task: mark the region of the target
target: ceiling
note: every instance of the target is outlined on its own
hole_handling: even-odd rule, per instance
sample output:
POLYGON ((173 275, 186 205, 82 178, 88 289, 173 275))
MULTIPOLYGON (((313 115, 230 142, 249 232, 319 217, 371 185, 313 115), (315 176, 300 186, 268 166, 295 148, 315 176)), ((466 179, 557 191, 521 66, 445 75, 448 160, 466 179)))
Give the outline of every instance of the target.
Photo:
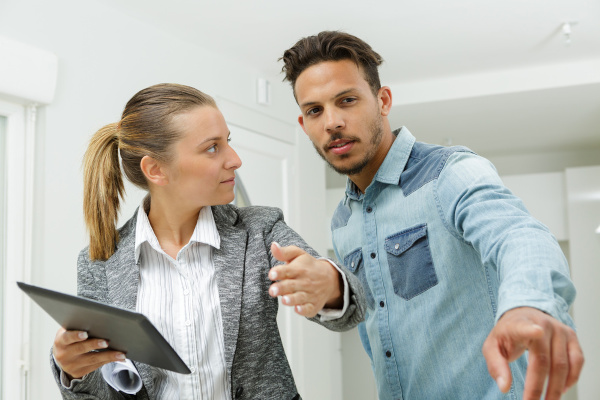
POLYGON ((444 144, 463 144, 486 156, 514 153, 600 148, 600 0, 506 0, 499 2, 476 0, 438 1, 424 0, 417 2, 381 0, 375 2, 330 0, 293 2, 282 0, 245 1, 239 0, 169 0, 99 0, 114 8, 217 53, 232 54, 273 77, 282 69, 276 59, 300 38, 327 29, 339 29, 361 37, 383 56, 385 63, 380 69, 382 84, 392 87, 395 106, 390 118, 393 128, 404 124, 422 141, 444 144), (565 22, 571 22, 570 44, 562 29, 565 22))

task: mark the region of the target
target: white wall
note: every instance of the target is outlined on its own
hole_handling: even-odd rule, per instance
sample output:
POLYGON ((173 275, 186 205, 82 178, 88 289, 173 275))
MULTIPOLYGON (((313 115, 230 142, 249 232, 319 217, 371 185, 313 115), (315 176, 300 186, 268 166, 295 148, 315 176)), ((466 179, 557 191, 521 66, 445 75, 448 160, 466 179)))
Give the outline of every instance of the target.
MULTIPOLYGON (((0 35, 53 52, 59 57, 59 74, 55 99, 52 104, 40 110, 38 138, 36 143, 35 212, 35 229, 32 283, 72 293, 76 291, 76 256, 87 243, 82 217, 82 194, 81 159, 91 134, 101 126, 117 120, 127 100, 139 89, 160 82, 176 82, 194 86, 214 96, 242 106, 246 111, 244 115, 226 115, 228 120, 244 126, 254 111, 282 121, 296 121, 297 109, 289 88, 281 82, 281 77, 264 76, 262 72, 247 67, 241 60, 208 51, 164 33, 95 1, 59 0, 3 0, 0 4, 0 35), (269 108, 255 104, 255 83, 257 77, 266 77, 272 84, 272 104, 269 108)), ((326 334, 324 328, 303 327, 302 332, 307 338, 298 335, 299 344, 309 339, 325 346, 314 349, 304 347, 308 355, 301 376, 296 376, 305 399, 334 398, 339 389, 339 336, 326 334), (315 351, 333 350, 334 356, 321 358, 321 368, 314 368, 315 351)), ((31 399, 60 398, 49 369, 49 350, 58 326, 35 306, 32 310, 32 332, 31 399)), ((324 235, 320 229, 314 229, 320 222, 311 223, 320 204, 298 208, 301 234, 318 249, 324 235)), ((314 193, 324 198, 324 175, 321 161, 313 160, 299 175, 310 172, 311 179, 302 179, 303 184, 323 186, 314 193)), ((314 154, 312 148, 298 149, 300 161, 314 154)))
POLYGON ((600 387, 597 380, 600 375, 600 342, 599 338, 600 326, 600 313, 598 309, 600 298, 598 287, 600 280, 600 234, 596 233, 596 229, 600 226, 600 166, 593 167, 566 169, 566 178, 568 197, 568 212, 569 218, 568 227, 570 239, 569 243, 572 278, 578 291, 573 310, 579 338, 586 360, 577 389, 579 399, 583 400, 600 398, 600 387))

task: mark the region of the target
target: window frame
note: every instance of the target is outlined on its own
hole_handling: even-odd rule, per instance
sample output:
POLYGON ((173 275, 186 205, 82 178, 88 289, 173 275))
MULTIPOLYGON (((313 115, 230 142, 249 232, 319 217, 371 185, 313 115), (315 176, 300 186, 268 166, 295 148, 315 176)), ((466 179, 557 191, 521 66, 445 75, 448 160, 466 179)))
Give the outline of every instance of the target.
POLYGON ((3 280, 2 325, 2 369, 0 399, 28 399, 28 386, 30 330, 30 308, 25 301, 25 296, 16 286, 17 281, 30 281, 32 254, 33 189, 35 120, 36 110, 35 105, 28 106, 0 98, 0 115, 6 118, 5 159, 5 187, 4 216, 1 227, 5 233, 5 250, 2 268, 3 280))

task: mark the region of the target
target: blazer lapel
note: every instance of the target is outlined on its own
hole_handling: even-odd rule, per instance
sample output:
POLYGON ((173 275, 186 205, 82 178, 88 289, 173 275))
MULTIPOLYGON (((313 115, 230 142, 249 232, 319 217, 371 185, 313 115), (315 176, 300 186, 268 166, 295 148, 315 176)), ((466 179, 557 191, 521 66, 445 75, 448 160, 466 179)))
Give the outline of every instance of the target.
POLYGON ((137 292, 140 278, 139 267, 135 261, 135 229, 126 236, 121 236, 121 240, 118 249, 106 263, 106 269, 108 288, 108 302, 113 305, 130 310, 135 311, 137 298, 137 292))
MULTIPOLYGON (((137 302, 137 293, 140 279, 139 266, 135 260, 135 233, 137 210, 135 216, 129 220, 128 225, 121 231, 121 235, 117 250, 113 255, 106 263, 105 268, 107 276, 108 292, 107 299, 109 304, 122 308, 135 311, 137 302)), ((136 367, 144 384, 142 391, 146 389, 145 398, 152 398, 152 393, 154 393, 154 381, 150 367, 146 364, 133 361, 136 367)), ((143 395, 143 392, 138 394, 138 396, 143 395)))
POLYGON ((214 218, 220 237, 220 249, 214 249, 213 258, 217 280, 223 325, 225 359, 228 371, 231 377, 232 364, 237 344, 243 291, 243 285, 248 234, 246 230, 234 226, 238 216, 231 208, 223 207, 212 207, 214 218))

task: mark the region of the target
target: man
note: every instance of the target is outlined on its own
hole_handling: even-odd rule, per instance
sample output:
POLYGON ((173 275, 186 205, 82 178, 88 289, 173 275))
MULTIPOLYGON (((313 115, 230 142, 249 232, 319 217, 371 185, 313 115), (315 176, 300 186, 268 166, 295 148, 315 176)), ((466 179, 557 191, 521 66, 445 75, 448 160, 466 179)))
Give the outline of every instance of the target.
POLYGON ((557 399, 577 381, 584 360, 568 311, 575 295, 564 256, 548 229, 530 216, 519 199, 512 195, 503 185, 492 164, 463 147, 441 147, 418 142, 405 127, 393 132, 387 118, 392 106, 391 88, 380 85, 377 68, 383 60, 366 42, 346 33, 326 31, 300 40, 282 56, 285 73, 301 111, 299 123, 325 161, 338 172, 348 176, 347 190, 332 219, 332 235, 337 258, 361 280, 368 302, 365 322, 359 325, 360 338, 372 362, 380 399, 539 399, 545 389, 547 399, 557 399))

